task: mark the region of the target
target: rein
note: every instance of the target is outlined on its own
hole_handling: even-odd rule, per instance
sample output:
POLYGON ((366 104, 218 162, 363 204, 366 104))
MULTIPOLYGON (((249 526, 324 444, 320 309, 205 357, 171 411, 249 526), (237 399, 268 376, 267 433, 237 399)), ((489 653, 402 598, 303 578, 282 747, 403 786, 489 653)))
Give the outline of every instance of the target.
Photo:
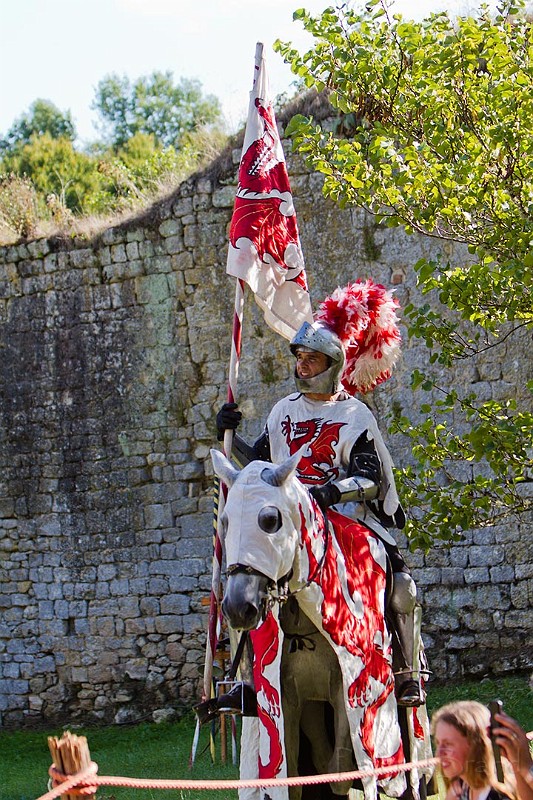
POLYGON ((292 591, 289 590, 289 582, 293 574, 292 569, 284 576, 277 581, 277 584, 266 576, 251 566, 238 563, 230 565, 226 568, 226 575, 229 576, 238 572, 250 575, 257 575, 268 579, 267 591, 268 595, 266 604, 266 608, 272 608, 277 601, 281 606, 286 603, 289 599, 295 596, 310 586, 321 573, 325 559, 329 542, 330 530, 326 513, 324 513, 324 547, 323 552, 315 568, 309 576, 305 583, 297 589, 292 591), (276 584, 279 593, 275 594, 275 588, 276 584))
POLYGON ((292 570, 278 581, 278 595, 273 594, 273 584, 269 589, 268 597, 269 597, 268 603, 271 608, 277 601, 281 606, 291 598, 295 596, 310 586, 317 577, 321 574, 327 551, 329 540, 329 526, 326 515, 324 514, 325 527, 324 534, 324 550, 315 568, 304 584, 294 591, 289 591, 289 582, 292 575, 292 570))

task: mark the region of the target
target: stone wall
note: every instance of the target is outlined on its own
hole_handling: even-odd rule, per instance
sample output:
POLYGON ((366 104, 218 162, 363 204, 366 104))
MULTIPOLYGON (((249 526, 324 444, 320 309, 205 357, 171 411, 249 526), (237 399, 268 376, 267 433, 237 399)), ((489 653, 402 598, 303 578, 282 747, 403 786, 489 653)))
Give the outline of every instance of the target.
MULTIPOLYGON (((172 196, 144 214, 91 240, 41 240, 0 249, 0 561, 0 713, 3 726, 59 720, 130 721, 164 708, 190 707, 198 698, 205 650, 206 605, 211 575, 212 531, 212 467, 207 455, 214 442, 214 410, 225 400, 234 290, 225 272, 228 226, 232 212, 236 156, 225 171, 190 178, 172 196)), ((426 640, 435 677, 498 673, 532 666, 533 567, 530 526, 507 523, 497 528, 469 532, 461 544, 408 556, 424 602, 426 640)), ((320 196, 321 179, 291 157, 289 167, 313 299, 317 303, 337 285, 366 275, 395 287, 401 303, 418 302, 412 266, 434 243, 380 227, 360 210, 341 211, 320 196)), ((266 329, 256 306, 247 298, 239 394, 246 419, 242 431, 248 438, 258 434, 274 397, 292 389, 286 343, 266 329)), ((513 396, 523 403, 528 344, 525 334, 508 340, 478 363, 459 368, 448 380, 463 389, 472 384, 487 397, 513 396)), ((416 409, 419 402, 407 389, 410 369, 427 363, 424 348, 408 342, 394 378, 374 392, 370 402, 384 431, 393 409, 416 409)), ((406 443, 397 438, 388 442, 398 464, 411 459, 406 443)))

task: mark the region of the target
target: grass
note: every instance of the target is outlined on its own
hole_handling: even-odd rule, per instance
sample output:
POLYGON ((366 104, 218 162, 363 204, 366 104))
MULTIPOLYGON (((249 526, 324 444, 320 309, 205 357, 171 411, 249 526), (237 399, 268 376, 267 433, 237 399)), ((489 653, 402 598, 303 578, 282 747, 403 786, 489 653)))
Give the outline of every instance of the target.
MULTIPOLYGON (((138 725, 82 729, 64 726, 74 733, 87 736, 92 759, 98 763, 100 775, 118 775, 134 777, 204 780, 237 778, 237 768, 230 763, 221 764, 217 738, 217 763, 212 763, 209 750, 209 727, 202 728, 195 764, 191 771, 188 765, 195 724, 195 718, 192 712, 176 723, 142 723, 138 725)), ((47 773, 50 763, 47 735, 61 735, 62 729, 51 729, 39 732, 29 731, 0 732, 0 759, 1 767, 0 800, 34 800, 47 791, 47 773)), ((449 685, 431 687, 428 696, 428 710, 430 714, 437 708, 452 700, 473 699, 486 703, 495 698, 501 699, 507 712, 518 720, 527 731, 533 730, 533 694, 525 676, 457 683, 451 681, 449 685)), ((166 792, 154 790, 136 790, 119 787, 103 787, 98 793, 98 800, 165 800, 170 797, 174 800, 207 800, 208 792, 194 790, 166 792)), ((236 800, 236 791, 218 791, 211 794, 218 800, 236 800)), ((231 763, 231 749, 228 742, 229 758, 231 763)))

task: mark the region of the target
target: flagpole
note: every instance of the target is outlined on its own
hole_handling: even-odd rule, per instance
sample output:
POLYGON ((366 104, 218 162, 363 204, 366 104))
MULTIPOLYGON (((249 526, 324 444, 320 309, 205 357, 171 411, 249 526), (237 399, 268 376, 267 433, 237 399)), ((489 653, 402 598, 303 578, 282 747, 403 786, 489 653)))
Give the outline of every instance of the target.
MULTIPOLYGON (((241 351, 245 283, 249 284, 257 303, 263 309, 265 324, 289 341, 304 321, 311 322, 313 318, 295 214, 283 150, 269 94, 268 80, 264 63, 262 42, 256 44, 254 75, 239 171, 238 185, 231 223, 226 272, 236 278, 235 301, 227 396, 228 402, 236 402, 237 382, 241 351), (285 276, 280 284, 280 269, 285 276)), ((220 618, 220 602, 222 551, 218 522, 227 494, 227 487, 223 485, 215 500, 213 542, 213 562, 203 686, 204 700, 211 699, 213 688, 213 666, 217 645, 217 625, 220 618)), ((223 446, 227 458, 231 455, 233 432, 226 430, 223 446)))
MULTIPOLYGON (((214 548, 210 602, 210 607, 208 621, 208 637, 203 681, 204 699, 208 699, 211 695, 213 662, 217 644, 216 630, 219 613, 219 599, 221 580, 222 552, 222 545, 218 529, 218 518, 222 510, 227 492, 227 487, 222 483, 222 490, 218 505, 214 510, 216 521, 214 528, 214 548)), ((244 305, 244 280, 239 278, 236 281, 232 337, 227 393, 227 402, 234 402, 237 395, 237 387, 242 341, 242 325, 244 305)), ((256 47, 254 69, 253 90, 255 86, 261 63, 263 51, 263 43, 257 43, 256 47)), ((229 458, 231 454, 233 434, 231 430, 226 430, 224 436, 224 454, 229 458)))
MULTIPOLYGON (((211 695, 212 669, 217 642, 216 630, 219 613, 218 609, 221 580, 222 552, 222 544, 218 529, 218 519, 223 508, 227 490, 225 485, 221 484, 222 491, 218 498, 218 503, 214 503, 214 532, 213 536, 214 546, 209 614, 208 621, 208 645, 206 649, 206 657, 204 669, 204 699, 208 699, 211 695)), ((227 395, 228 402, 235 402, 242 341, 242 323, 244 304, 244 283, 243 279, 237 279, 236 286, 232 340, 227 395)), ((224 454, 229 458, 231 454, 233 434, 231 430, 226 430, 224 437, 224 454)))

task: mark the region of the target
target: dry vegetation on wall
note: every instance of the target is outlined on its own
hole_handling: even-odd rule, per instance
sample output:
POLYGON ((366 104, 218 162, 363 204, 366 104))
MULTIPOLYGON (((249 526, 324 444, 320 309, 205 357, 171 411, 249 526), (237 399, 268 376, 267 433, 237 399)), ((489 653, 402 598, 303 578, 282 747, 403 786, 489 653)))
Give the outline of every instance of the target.
POLYGON ((36 239, 70 238, 75 239, 90 239, 102 233, 108 228, 123 224, 135 218, 146 209, 163 202, 175 191, 176 186, 188 178, 189 174, 170 175, 158 185, 157 190, 128 203, 128 207, 123 210, 109 214, 92 214, 80 216, 74 215, 53 196, 48 200, 49 218, 42 218, 23 179, 12 180, 7 187, 0 186, 0 245, 9 245, 36 239))
MULTIPOLYGON (((89 239, 109 228, 123 223, 137 216, 149 207, 165 201, 178 185, 193 175, 210 170, 212 164, 217 162, 221 153, 232 152, 226 145, 228 140, 226 136, 218 138, 206 137, 203 151, 197 158, 184 159, 184 164, 178 169, 165 172, 148 186, 141 188, 129 179, 125 179, 119 189, 125 193, 116 207, 105 213, 74 214, 57 194, 48 194, 45 204, 29 179, 13 174, 0 174, 0 245, 10 245, 25 241, 60 237, 89 239)), ((111 177, 118 182, 123 178, 119 175, 111 177)))
MULTIPOLYGON (((91 239, 111 227, 124 224, 131 220, 154 215, 153 208, 169 199, 179 184, 189 178, 199 179, 208 177, 215 185, 234 181, 236 168, 234 153, 242 148, 244 129, 233 137, 218 141, 207 140, 201 157, 190 169, 168 173, 151 192, 144 191, 135 193, 130 197, 122 210, 107 214, 74 215, 56 195, 50 195, 46 202, 46 213, 39 207, 36 191, 29 180, 12 175, 0 176, 0 245, 9 245, 29 240, 46 238, 77 239, 91 239)), ((277 112, 277 121, 281 132, 295 114, 304 114, 312 117, 318 123, 332 116, 332 108, 327 100, 327 93, 310 90, 292 99, 277 112)))
POLYGON ((60 238, 82 238, 89 239, 110 227, 119 225, 132 217, 148 203, 155 203, 164 199, 174 184, 164 186, 148 200, 144 199, 142 203, 134 204, 127 210, 106 215, 92 215, 75 216, 53 196, 48 198, 47 205, 50 213, 48 218, 43 217, 36 203, 33 188, 28 181, 17 176, 10 176, 0 183, 0 245, 10 245, 37 239, 60 238))

